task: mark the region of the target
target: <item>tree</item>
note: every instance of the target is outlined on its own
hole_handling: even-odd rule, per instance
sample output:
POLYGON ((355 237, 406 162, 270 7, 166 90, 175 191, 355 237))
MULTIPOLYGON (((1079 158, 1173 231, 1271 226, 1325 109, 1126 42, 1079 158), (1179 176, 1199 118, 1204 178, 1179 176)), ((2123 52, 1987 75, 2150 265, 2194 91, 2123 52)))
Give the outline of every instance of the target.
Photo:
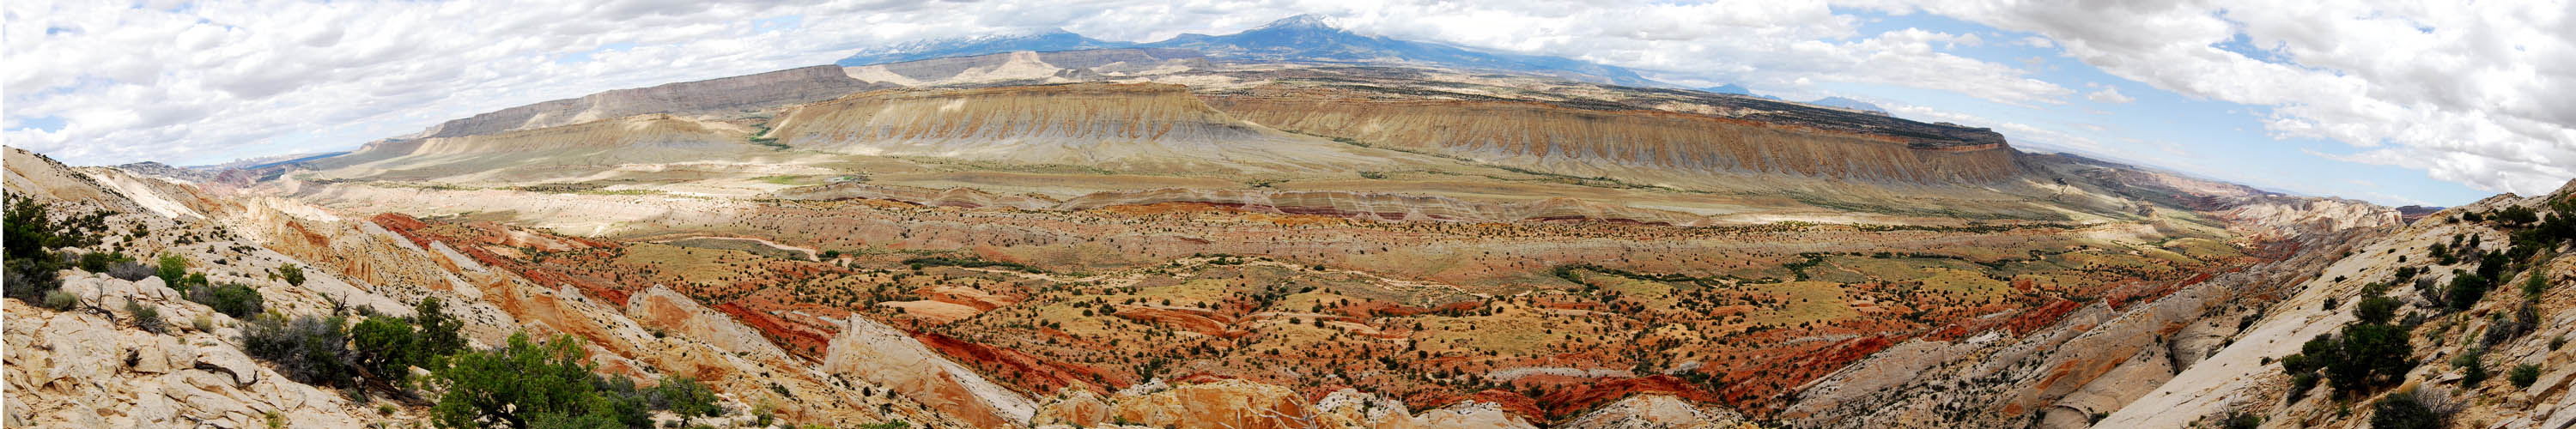
POLYGON ((367 370, 374 376, 394 382, 408 378, 410 366, 428 366, 421 359, 422 348, 418 346, 412 325, 397 318, 385 317, 370 317, 356 325, 351 332, 355 345, 358 366, 367 370))
POLYGON ((434 297, 427 297, 415 305, 414 323, 419 329, 416 344, 423 356, 437 357, 450 355, 464 350, 467 343, 460 333, 462 322, 443 310, 443 301, 434 297))
POLYGON ((2395 311, 2402 305, 2397 299, 2382 296, 2375 296, 2363 300, 2355 307, 2354 314, 2362 323, 2383 324, 2394 318, 2395 311))
POLYGON ((675 376, 666 379, 654 389, 668 401, 668 408, 683 419, 683 425, 697 417, 713 417, 719 410, 716 406, 714 393, 705 385, 694 378, 683 376, 675 376))
MULTIPOLYGON (((435 423, 442 428, 474 428, 499 423, 515 428, 529 428, 532 419, 549 414, 590 414, 598 409, 589 366, 581 362, 588 356, 575 337, 563 335, 542 343, 533 341, 523 331, 510 337, 505 345, 492 350, 457 354, 444 370, 433 373, 432 382, 447 389, 431 412, 435 423)), ((550 423, 577 423, 548 417, 550 423)))
POLYGON ((2413 366, 2409 360, 2413 351, 2410 341, 2411 333, 2402 328, 2385 324, 2365 323, 2345 326, 2341 337, 2339 354, 2341 358, 2327 364, 2326 370, 2329 380, 2339 392, 2358 393, 2367 388, 2383 385, 2401 378, 2413 366))

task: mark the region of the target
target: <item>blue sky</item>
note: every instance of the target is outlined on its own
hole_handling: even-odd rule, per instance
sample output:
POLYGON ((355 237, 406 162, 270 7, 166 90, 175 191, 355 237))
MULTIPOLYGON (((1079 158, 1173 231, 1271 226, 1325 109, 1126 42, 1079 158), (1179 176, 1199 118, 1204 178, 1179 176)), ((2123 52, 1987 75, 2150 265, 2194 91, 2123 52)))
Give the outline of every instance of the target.
MULTIPOLYGON (((1857 12, 1865 20, 1861 32, 1868 35, 1910 28, 1956 34, 1977 34, 1983 42, 1976 45, 1951 45, 1943 50, 1969 58, 2016 65, 2036 78, 2090 94, 2107 87, 2134 101, 2114 104, 2072 96, 2062 104, 2007 104, 1951 92, 1882 84, 1838 83, 1819 85, 1823 90, 1868 101, 1920 106, 1943 112, 2022 124, 2062 132, 2064 137, 2001 129, 2016 146, 2027 150, 2071 152, 2156 167, 2283 192, 2364 199, 2387 205, 2456 205, 2494 194, 2457 183, 2432 179, 2423 172, 2399 167, 2332 159, 2320 154, 2349 155, 2360 152, 2341 142, 2309 137, 2281 137, 2267 131, 2262 121, 2270 108, 2181 95, 2116 76, 2064 55, 2056 45, 2036 46, 2023 42, 2043 35, 2008 31, 1937 15, 1857 12)), ((1930 122, 1954 119, 1903 111, 1898 116, 1930 122)), ((2240 44, 2222 47, 2250 55, 2268 55, 2240 44)))
POLYGON ((2538 0, 2430 7, 2413 0, 2333 0, 2309 2, 2072 2, 2060 0, 1605 0, 1601 1, 1251 0, 1185 3, 1151 0, 884 0, 854 3, 766 4, 685 0, 215 1, 160 8, 119 2, 28 0, 2 3, 0 139, 76 164, 93 165, 153 160, 188 166, 253 156, 346 149, 482 112, 604 91, 826 64, 861 49, 924 40, 1061 28, 1105 40, 1152 41, 1183 33, 1228 34, 1292 15, 1311 14, 1355 32, 1521 53, 1569 57, 1635 69, 1653 78, 1695 87, 1728 82, 1797 101, 1839 95, 1878 104, 1905 118, 1994 128, 2026 150, 2070 151, 2291 193, 2359 198, 2387 205, 2458 205, 2500 192, 2545 193, 2576 176, 2576 93, 2576 0, 2538 0))

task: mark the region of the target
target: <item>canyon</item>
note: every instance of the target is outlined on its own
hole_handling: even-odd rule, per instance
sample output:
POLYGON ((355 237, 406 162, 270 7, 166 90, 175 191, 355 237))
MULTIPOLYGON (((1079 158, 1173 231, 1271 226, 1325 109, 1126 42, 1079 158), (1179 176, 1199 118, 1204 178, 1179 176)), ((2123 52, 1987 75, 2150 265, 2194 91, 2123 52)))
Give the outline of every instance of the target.
MULTIPOLYGON (((689 422, 721 426, 1295 428, 2192 427, 2252 416, 2275 426, 2362 427, 2369 400, 2428 392, 2471 396, 2460 415, 2508 426, 2566 427, 2571 351, 2558 351, 2576 316, 2576 268, 2551 227, 2576 207, 2567 190, 2413 214, 2352 200, 2280 194, 2136 165, 2018 149, 1994 130, 1762 98, 1441 65, 1245 58, 1263 52, 1152 47, 950 56, 892 63, 820 66, 595 94, 492 111, 338 154, 201 170, 153 165, 74 167, 14 147, 5 154, 12 220, 24 207, 87 240, 42 251, 175 262, 207 283, 256 290, 265 312, 230 316, 159 277, 77 265, 8 275, 8 424, 27 427, 405 427, 432 421, 440 385, 329 386, 297 381, 290 366, 243 354, 259 321, 296 316, 427 319, 414 310, 435 298, 473 351, 505 347, 516 334, 572 340, 583 370, 649 385, 705 383, 719 412, 689 422), (2308 394, 2281 361, 2376 297, 2412 317, 2410 366, 2385 386, 2308 394), (2536 383, 2463 382, 2458 358, 2541 369, 2536 383), (2472 276, 2500 279, 2493 298, 2460 300, 2439 286, 2472 276), (64 298, 15 292, 49 280, 64 298)), ((657 422, 693 418, 663 409, 657 422)))

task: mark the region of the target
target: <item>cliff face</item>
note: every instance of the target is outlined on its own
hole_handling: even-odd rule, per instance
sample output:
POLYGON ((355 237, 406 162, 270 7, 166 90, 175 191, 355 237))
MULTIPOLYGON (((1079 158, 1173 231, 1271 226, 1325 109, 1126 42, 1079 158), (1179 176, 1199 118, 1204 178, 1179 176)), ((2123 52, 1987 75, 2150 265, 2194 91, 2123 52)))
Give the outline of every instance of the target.
POLYGON ((510 108, 445 122, 425 132, 423 137, 434 138, 492 134, 513 130, 547 127, 650 113, 664 113, 687 116, 731 113, 829 99, 853 92, 883 87, 849 77, 835 66, 816 66, 742 76, 609 91, 573 99, 556 100, 510 108))
POLYGON ((1662 170, 1669 173, 1766 174, 1903 183, 1982 183, 2017 175, 2011 152, 2002 142, 1974 143, 1831 131, 1753 121, 1647 110, 1585 110, 1538 103, 1448 100, 1408 100, 1208 95, 1208 104, 1233 116, 1283 130, 1328 136, 1410 151, 1426 152, 1570 175, 1620 177, 1633 170, 1662 170))
POLYGON ((787 189, 773 193, 778 198, 796 200, 879 199, 942 207, 1008 207, 1026 210, 1077 211, 1111 209, 1150 211, 1168 204, 1182 204, 1258 213, 1324 216, 1381 221, 1504 222, 1584 219, 1658 224, 1693 225, 1713 222, 1705 217, 1678 212, 1644 209, 1564 198, 1555 198, 1509 203, 1478 202, 1433 195, 1337 191, 1288 191, 1176 188, 1095 192, 1059 202, 1023 196, 999 195, 965 188, 933 189, 854 183, 844 183, 787 189))
POLYGON ((1341 145, 1281 133, 1239 121, 1208 107, 1176 84, 1082 84, 947 90, 871 92, 798 107, 787 114, 768 135, 789 146, 802 149, 870 155, 947 157, 968 160, 1082 165, 1115 170, 1178 171, 1340 170, 1378 160, 1341 145))

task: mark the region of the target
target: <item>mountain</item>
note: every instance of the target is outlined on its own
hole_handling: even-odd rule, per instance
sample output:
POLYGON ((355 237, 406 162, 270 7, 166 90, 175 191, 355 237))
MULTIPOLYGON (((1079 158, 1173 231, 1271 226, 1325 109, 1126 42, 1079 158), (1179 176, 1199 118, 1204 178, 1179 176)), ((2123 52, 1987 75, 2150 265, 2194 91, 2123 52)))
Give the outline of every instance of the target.
POLYGON ((1853 99, 1836 96, 1832 96, 1806 102, 1810 104, 1847 109, 1886 115, 1890 112, 1876 105, 1853 99))
POLYGON ((1729 83, 1716 86, 1700 88, 1700 90, 1713 93, 1741 95, 1753 95, 1748 89, 1736 84, 1729 83))
POLYGON ((1135 43, 1098 40, 1056 28, 1025 34, 991 35, 957 39, 925 40, 863 50, 834 63, 845 67, 921 60, 926 59, 1025 51, 1045 52, 1108 48, 1131 47, 1135 43))
POLYGON ((845 67, 945 57, 981 55, 1022 51, 1056 51, 1127 47, 1178 48, 1196 50, 1214 58, 1263 62, 1326 62, 1411 64, 1501 71, 1632 86, 1670 86, 1624 68, 1559 57, 1506 53, 1435 43, 1403 40, 1380 36, 1363 36, 1330 25, 1316 15, 1300 15, 1281 19, 1253 29, 1226 35, 1184 34, 1162 41, 1141 44, 1098 40, 1057 29, 1025 35, 999 35, 957 39, 920 41, 862 51, 835 63, 845 67))

